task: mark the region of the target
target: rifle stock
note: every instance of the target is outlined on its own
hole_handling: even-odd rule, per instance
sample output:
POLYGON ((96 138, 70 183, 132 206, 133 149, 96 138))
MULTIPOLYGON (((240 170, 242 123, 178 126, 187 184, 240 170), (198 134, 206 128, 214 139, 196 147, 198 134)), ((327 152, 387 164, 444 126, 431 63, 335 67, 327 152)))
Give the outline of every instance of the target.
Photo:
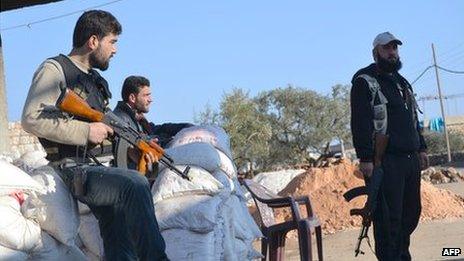
POLYGON ((93 122, 101 122, 105 116, 102 112, 92 109, 87 103, 87 102, 70 89, 65 89, 61 94, 57 102, 57 107, 61 110, 79 117, 87 119, 93 122))

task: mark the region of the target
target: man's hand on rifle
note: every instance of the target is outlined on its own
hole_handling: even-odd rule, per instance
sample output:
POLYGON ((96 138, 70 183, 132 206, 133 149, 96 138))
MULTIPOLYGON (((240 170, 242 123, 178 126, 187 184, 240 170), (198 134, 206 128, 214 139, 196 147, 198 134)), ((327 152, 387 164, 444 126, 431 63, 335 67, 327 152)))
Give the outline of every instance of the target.
POLYGON ((363 173, 364 177, 370 178, 372 175, 372 174, 374 167, 373 162, 360 162, 359 166, 359 170, 363 173))
POLYGON ((143 156, 145 156, 145 160, 147 164, 145 165, 147 165, 147 169, 151 169, 151 165, 158 161, 152 153, 147 153, 143 156))
POLYGON ((108 138, 108 136, 113 135, 113 129, 111 128, 107 125, 103 123, 99 122, 91 122, 93 123, 89 123, 89 132, 88 141, 93 144, 98 144, 102 143, 104 139, 108 138))

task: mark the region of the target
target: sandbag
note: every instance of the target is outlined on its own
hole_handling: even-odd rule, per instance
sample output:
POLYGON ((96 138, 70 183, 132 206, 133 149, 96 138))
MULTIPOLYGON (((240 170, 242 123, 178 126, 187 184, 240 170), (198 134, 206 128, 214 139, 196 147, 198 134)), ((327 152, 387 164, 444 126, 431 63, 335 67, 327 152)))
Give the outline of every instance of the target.
POLYGON ((13 164, 28 173, 30 173, 36 168, 47 165, 50 161, 46 160, 46 155, 45 151, 39 150, 35 150, 37 151, 32 151, 24 153, 19 159, 14 160, 13 164))
POLYGON ((26 261, 28 257, 28 254, 24 252, 16 250, 11 249, 0 245, 0 260, 5 261, 26 261))
MULTIPOLYGON (((174 161, 175 165, 187 165, 201 167, 209 172, 213 172, 220 167, 220 160, 215 148, 211 144, 202 142, 194 142, 166 149, 165 151, 174 161)), ((166 167, 160 163, 160 171, 166 167)))
POLYGON ((233 178, 237 176, 237 171, 236 167, 231 158, 224 153, 220 150, 217 150, 220 160, 220 169, 221 169, 231 178, 233 178))
POLYGON ((34 192, 41 193, 45 192, 44 188, 30 177, 27 173, 15 166, 5 161, 0 160, 0 195, 7 195, 16 190, 21 190, 25 193, 34 192))
POLYGON ((214 227, 218 225, 217 217, 220 205, 224 201, 219 197, 212 197, 205 195, 188 195, 190 196, 179 197, 163 200, 155 204, 155 211, 160 231, 168 229, 184 229, 200 233, 207 233, 213 231, 214 227))
MULTIPOLYGON (((218 181, 207 171, 199 167, 192 166, 188 174, 190 180, 184 179, 174 172, 169 169, 165 169, 161 171, 151 189, 154 203, 168 198, 177 197, 188 195, 213 195, 218 194, 223 187, 223 185, 218 181)), ((180 170, 184 170, 186 166, 176 165, 180 170)))
POLYGON ((78 211, 80 215, 84 215, 90 213, 91 213, 91 211, 88 205, 79 201, 77 201, 78 209, 78 211))
POLYGON ((230 148, 230 141, 229 137, 225 131, 221 127, 210 125, 205 125, 201 126, 195 126, 183 129, 174 136, 172 141, 168 144, 168 148, 173 148, 182 145, 190 143, 199 142, 203 142, 208 143, 212 145, 226 154, 230 158, 232 158, 232 154, 230 148))
POLYGON ((240 201, 237 196, 233 195, 229 200, 228 203, 232 209, 235 209, 232 213, 233 217, 233 225, 235 232, 235 236, 240 239, 247 240, 254 240, 263 236, 258 226, 249 212, 244 202, 240 201))
POLYGON ((223 170, 219 169, 214 172, 211 175, 223 185, 225 189, 226 189, 231 192, 234 192, 236 187, 232 179, 229 178, 229 177, 223 170))
POLYGON ((93 253, 89 250, 85 248, 81 249, 81 250, 84 254, 86 257, 87 261, 100 261, 104 259, 100 257, 99 257, 93 253))
POLYGON ((0 196, 0 244, 8 248, 15 250, 23 251, 27 252, 34 248, 39 243, 41 230, 38 224, 23 217, 20 211, 20 206, 17 200, 9 196, 0 196))
POLYGON ((47 232, 42 231, 41 236, 40 244, 30 253, 29 260, 57 261, 63 261, 61 260, 72 261, 87 261, 86 257, 82 251, 78 247, 74 245, 69 246, 62 244, 46 233, 47 232))
POLYGON ((46 216, 46 210, 44 202, 43 203, 35 193, 30 193, 32 194, 26 195, 25 201, 21 205, 21 212, 23 216, 29 220, 39 223, 39 220, 43 220, 46 216))
POLYGON ((99 258, 101 258, 104 256, 104 252, 103 241, 101 237, 100 232, 98 221, 95 216, 91 213, 85 215, 81 215, 80 217, 79 236, 85 248, 99 258))
POLYGON ((257 174, 252 180, 262 185, 271 191, 276 194, 280 192, 284 188, 285 188, 292 179, 306 171, 303 169, 294 169, 292 170, 286 170, 269 172, 265 172, 257 174))
POLYGON ((214 232, 206 233, 198 233, 182 229, 169 229, 161 232, 162 235, 166 243, 166 254, 171 261, 197 260, 212 261, 219 260, 214 246, 215 240, 214 232))
POLYGON ((46 193, 42 195, 39 195, 39 199, 45 204, 45 216, 39 219, 40 227, 59 241, 65 245, 72 246, 75 242, 79 226, 79 219, 76 201, 73 197, 64 183, 56 172, 56 170, 48 166, 44 166, 34 170, 33 174, 33 179, 46 188, 46 193))

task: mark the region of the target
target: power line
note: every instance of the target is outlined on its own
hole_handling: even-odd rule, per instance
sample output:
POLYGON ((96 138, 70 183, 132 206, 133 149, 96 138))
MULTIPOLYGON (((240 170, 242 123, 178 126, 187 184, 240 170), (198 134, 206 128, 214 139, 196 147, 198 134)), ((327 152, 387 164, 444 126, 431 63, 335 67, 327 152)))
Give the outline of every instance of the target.
POLYGON ((458 71, 447 69, 437 65, 437 68, 450 73, 459 74, 464 74, 464 71, 458 71))
MULTIPOLYGON (((441 98, 437 95, 425 95, 427 96, 422 96, 417 99, 417 101, 422 101, 437 100, 441 98)), ((460 93, 462 94, 454 94, 450 95, 442 96, 443 99, 453 99, 457 98, 464 97, 464 93, 460 93)))
POLYGON ((423 72, 413 81, 412 81, 411 85, 414 85, 416 81, 417 82, 429 69, 433 68, 433 65, 428 66, 425 70, 424 68, 423 72))
POLYGON ((461 54, 456 56, 452 59, 447 61, 448 62, 442 63, 444 62, 440 62, 440 64, 448 66, 451 65, 458 64, 462 64, 460 63, 464 58, 464 52, 461 54))
POLYGON ((45 22, 58 19, 69 16, 86 11, 86 10, 93 9, 109 5, 118 2, 123 1, 121 0, 115 0, 106 3, 94 6, 79 10, 64 14, 47 18, 39 20, 34 21, 29 23, 17 25, 0 29, 0 31, 4 31, 11 30, 23 27, 27 27, 29 28, 34 24, 42 23, 45 22))
POLYGON ((445 57, 449 55, 451 53, 458 49, 459 49, 464 46, 464 42, 462 42, 453 47, 447 50, 442 53, 440 53, 440 57, 445 57))

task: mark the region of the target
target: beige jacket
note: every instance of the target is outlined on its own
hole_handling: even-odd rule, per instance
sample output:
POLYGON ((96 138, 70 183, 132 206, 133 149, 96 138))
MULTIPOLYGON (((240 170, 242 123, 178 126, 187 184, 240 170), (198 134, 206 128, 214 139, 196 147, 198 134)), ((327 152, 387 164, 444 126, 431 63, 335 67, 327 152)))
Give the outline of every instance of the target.
MULTIPOLYGON (((89 131, 89 123, 73 119, 69 116, 62 113, 59 109, 54 106, 61 93, 62 89, 67 87, 63 70, 60 64, 56 61, 52 59, 48 59, 38 68, 34 75, 23 110, 21 122, 23 129, 39 137, 64 144, 73 145, 86 145, 88 141, 89 131)), ((87 73, 89 68, 75 60, 70 58, 75 65, 84 72, 87 73)))

